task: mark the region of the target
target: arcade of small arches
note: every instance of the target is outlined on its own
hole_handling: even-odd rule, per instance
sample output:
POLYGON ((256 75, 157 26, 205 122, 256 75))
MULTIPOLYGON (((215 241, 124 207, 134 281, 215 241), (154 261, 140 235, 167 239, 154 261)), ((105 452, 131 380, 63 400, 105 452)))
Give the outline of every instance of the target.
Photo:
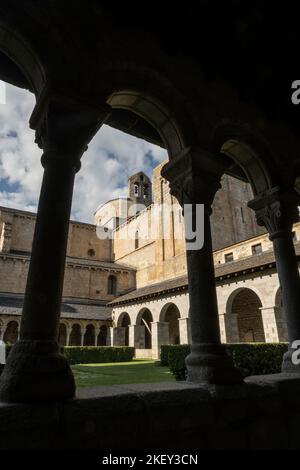
MULTIPOLYGON (((107 346, 109 322, 108 321, 66 320, 62 319, 59 325, 58 342, 61 346, 107 346)), ((6 343, 13 344, 19 339, 20 331, 20 325, 21 321, 20 318, 16 319, 12 317, 8 316, 0 319, 0 339, 6 343)))
MULTIPOLYGON (((191 342, 190 322, 188 317, 189 305, 189 297, 187 292, 167 298, 161 298, 157 300, 150 300, 142 304, 120 305, 113 308, 113 319, 114 327, 110 329, 110 342, 116 346, 131 346, 136 348, 136 357, 150 357, 159 358, 160 346, 164 344, 187 344, 191 342)), ((275 287, 275 291, 270 293, 269 298, 264 296, 264 292, 255 286, 255 281, 253 287, 237 287, 236 284, 227 287, 226 292, 225 309, 222 304, 222 292, 218 297, 219 309, 219 321, 221 333, 221 339, 223 343, 252 342, 281 342, 288 341, 287 328, 283 310, 280 286, 275 287)), ((217 286, 217 293, 221 290, 221 286, 217 286)), ((242 279, 239 284, 246 283, 242 279)))

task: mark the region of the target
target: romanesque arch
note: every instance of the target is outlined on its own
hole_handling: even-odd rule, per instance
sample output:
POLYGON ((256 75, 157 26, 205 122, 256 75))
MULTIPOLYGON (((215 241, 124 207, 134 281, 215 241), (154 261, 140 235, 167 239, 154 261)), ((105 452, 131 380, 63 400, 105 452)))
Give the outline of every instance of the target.
POLYGON ((18 322, 13 320, 14 321, 11 321, 7 324, 3 339, 4 342, 8 343, 13 344, 17 341, 18 337, 18 331, 19 327, 18 322))
POLYGON ((179 324, 180 312, 177 306, 173 303, 167 303, 162 309, 160 313, 160 322, 165 322, 169 324, 169 344, 180 344, 180 335, 179 324))
POLYGON ((151 323, 153 322, 153 318, 152 314, 150 310, 146 308, 143 308, 139 313, 137 317, 137 320, 136 325, 142 327, 143 335, 144 350, 145 349, 151 349, 152 347, 152 334, 151 323))
POLYGON ((181 153, 185 148, 184 138, 177 122, 163 103, 158 99, 152 95, 140 92, 141 91, 127 89, 127 90, 114 91, 108 99, 107 102, 111 107, 113 109, 122 109, 130 111, 144 119, 147 122, 158 132, 167 150, 170 157, 181 153))
POLYGON ((237 123, 228 119, 218 124, 214 131, 211 142, 211 149, 213 153, 229 158, 227 165, 230 165, 230 161, 235 163, 242 171, 244 176, 250 184, 254 195, 256 195, 272 188, 273 184, 272 177, 272 164, 274 156, 269 144, 246 125, 241 122, 237 123))
POLYGON ((20 82, 20 86, 25 87, 25 82, 27 82, 26 88, 28 87, 35 95, 37 97, 41 94, 46 82, 46 74, 42 63, 36 52, 27 39, 14 29, 13 29, 8 25, 0 21, 0 55, 3 54, 15 65, 19 72, 13 72, 16 78, 16 82, 20 82))
POLYGON ((239 339, 240 342, 265 342, 265 335, 261 312, 262 303, 259 297, 252 289, 246 288, 239 288, 232 293, 229 298, 227 304, 227 313, 236 315, 239 339))
POLYGON ((86 326, 86 330, 84 336, 84 346, 94 346, 95 344, 95 328, 93 324, 89 324, 86 326))
POLYGON ((74 323, 72 326, 70 336, 70 346, 80 346, 81 344, 81 327, 78 323, 74 323))

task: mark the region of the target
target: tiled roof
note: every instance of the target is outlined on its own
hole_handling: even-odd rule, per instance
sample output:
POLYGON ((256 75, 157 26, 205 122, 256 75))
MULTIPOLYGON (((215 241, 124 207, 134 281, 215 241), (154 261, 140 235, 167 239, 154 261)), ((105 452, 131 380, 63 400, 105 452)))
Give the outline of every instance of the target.
MULTIPOLYGON (((111 320, 111 307, 90 301, 80 301, 77 299, 65 299, 62 303, 61 318, 77 319, 100 320, 111 320)), ((23 296, 11 294, 0 294, 0 314, 13 315, 21 315, 23 303, 23 296)))
POLYGON ((133 300, 141 300, 144 298, 162 294, 167 291, 170 292, 174 292, 180 290, 186 289, 188 285, 187 275, 175 278, 158 283, 153 284, 137 289, 119 297, 107 304, 113 306, 121 303, 125 303, 129 302, 133 300))
MULTIPOLYGON (((256 255, 215 266, 215 277, 217 282, 221 281, 225 278, 229 278, 237 275, 241 275, 260 270, 276 267, 275 259, 273 251, 267 251, 256 255)), ((188 282, 187 275, 175 278, 140 288, 118 297, 109 303, 110 306, 116 306, 120 304, 127 303, 147 298, 161 295, 164 293, 169 293, 181 290, 186 290, 188 287, 188 282)), ((297 257, 300 257, 300 243, 296 243, 295 248, 297 257)))

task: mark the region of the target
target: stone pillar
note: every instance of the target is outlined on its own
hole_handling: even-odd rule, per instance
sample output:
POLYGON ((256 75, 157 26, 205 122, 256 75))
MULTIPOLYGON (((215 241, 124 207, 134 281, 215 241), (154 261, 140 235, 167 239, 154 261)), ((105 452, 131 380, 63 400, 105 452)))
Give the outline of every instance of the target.
POLYGON ((98 337, 100 333, 101 327, 95 327, 95 340, 94 345, 97 346, 98 344, 98 337))
POLYGON ((145 325, 134 325, 134 340, 135 348, 138 349, 145 349, 145 325))
POLYGON ((68 230, 75 173, 80 169, 80 159, 87 147, 87 144, 108 114, 100 111, 84 108, 74 102, 68 101, 68 105, 63 105, 63 99, 47 95, 37 104, 31 118, 31 126, 37 130, 37 142, 43 150, 42 163, 44 170, 34 234, 30 264, 23 307, 20 340, 16 342, 10 353, 5 369, 0 378, 0 400, 12 402, 31 402, 56 401, 71 398, 75 395, 74 378, 66 358, 60 353, 57 341, 63 284, 68 230))
POLYGON ((160 349, 161 345, 169 344, 170 343, 169 334, 169 323, 167 322, 152 322, 151 324, 152 342, 152 351, 155 358, 159 358, 160 356, 160 349))
POLYGON ((66 345, 69 346, 70 344, 70 337, 72 329, 71 325, 70 327, 69 325, 66 329, 66 345))
POLYGON ((110 346, 114 346, 114 329, 113 327, 109 327, 108 330, 107 341, 107 345, 110 346))
POLYGON ((275 307, 260 307, 262 318, 264 330, 265 339, 267 343, 269 342, 273 343, 274 342, 279 342, 279 337, 277 325, 275 307))
POLYGON ((255 211, 258 224, 266 227, 269 233, 269 238, 273 242, 274 252, 278 274, 282 292, 282 301, 287 323, 288 335, 290 346, 289 351, 284 355, 282 367, 282 372, 293 372, 300 373, 300 365, 294 365, 291 360, 294 349, 291 346, 294 340, 300 340, 300 281, 298 265, 293 241, 292 228, 293 224, 299 220, 299 196, 294 192, 284 192, 279 187, 275 187, 251 200, 248 205, 255 211))
POLYGON ((190 321, 189 317, 185 317, 187 318, 180 318, 178 319, 179 323, 180 340, 180 344, 190 344, 191 342, 191 334, 190 321))
POLYGON ((279 342, 287 342, 288 340, 288 335, 287 324, 286 322, 284 313, 282 308, 277 306, 273 306, 276 321, 278 337, 279 342))
POLYGON ((81 330, 81 341, 80 343, 82 347, 84 344, 84 338, 86 331, 86 327, 83 327, 82 325, 81 330))
POLYGON ((183 207, 185 220, 187 255, 187 263, 190 305, 189 315, 191 324, 191 353, 186 360, 189 382, 195 382, 217 384, 240 383, 241 379, 239 371, 235 369, 231 358, 227 355, 225 347, 221 345, 212 246, 210 220, 211 206, 216 192, 220 187, 220 181, 224 168, 218 158, 194 149, 171 159, 163 168, 162 176, 169 180, 171 192, 183 207), (198 228, 196 236, 190 233, 198 228), (199 221, 199 214, 203 215, 203 219, 199 221), (203 245, 201 239, 203 234, 203 245))
POLYGON ((129 346, 134 347, 136 347, 135 342, 135 326, 137 325, 129 325, 129 346))
POLYGON ((237 314, 230 313, 226 313, 224 314, 220 314, 219 317, 221 331, 224 332, 221 336, 223 344, 224 343, 235 343, 239 342, 238 316, 237 314))
POLYGON ((113 345, 116 346, 124 346, 125 344, 125 338, 126 328, 124 327, 116 327, 114 328, 113 329, 113 345))

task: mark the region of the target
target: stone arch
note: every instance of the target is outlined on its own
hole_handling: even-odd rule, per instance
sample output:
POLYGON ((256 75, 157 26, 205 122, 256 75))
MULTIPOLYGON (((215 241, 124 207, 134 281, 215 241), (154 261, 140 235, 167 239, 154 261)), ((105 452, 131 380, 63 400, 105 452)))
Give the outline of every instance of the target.
POLYGON ((159 320, 161 322, 165 322, 169 324, 169 344, 180 344, 180 331, 179 326, 180 312, 178 308, 174 303, 170 302, 163 306, 160 313, 159 320))
POLYGON ((277 328, 278 336, 278 340, 283 342, 288 341, 288 334, 286 320, 285 316, 283 303, 282 298, 282 294, 281 287, 279 286, 276 292, 275 296, 274 309, 275 317, 277 328))
POLYGON ((139 116, 149 123, 157 132, 159 134, 170 157, 177 155, 184 151, 186 147, 185 140, 177 121, 167 108, 159 99, 148 93, 144 93, 140 91, 131 89, 126 89, 113 92, 106 101, 113 109, 122 109, 130 111, 139 116))
POLYGON ((242 123, 235 123, 229 120, 226 120, 215 127, 211 142, 211 151, 216 155, 225 155, 237 164, 243 171, 251 186, 254 196, 270 189, 274 186, 273 173, 273 166, 274 156, 269 144, 246 125, 242 123))
POLYGON ((228 299, 226 308, 227 314, 236 314, 238 333, 240 342, 265 342, 265 335, 261 311, 262 305, 260 298, 256 292, 252 289, 244 287, 237 289, 231 293, 228 299))
POLYGON ((125 346, 129 346, 129 327, 131 324, 131 320, 129 314, 126 312, 122 312, 118 319, 118 324, 117 322, 118 327, 126 328, 125 329, 125 346))
POLYGON ((108 327, 105 325, 101 325, 99 333, 97 339, 97 345, 100 346, 106 346, 107 344, 108 327))
POLYGON ((4 342, 13 344, 17 341, 18 337, 19 325, 17 321, 16 320, 12 320, 7 323, 3 338, 3 340, 4 342))
POLYGON ((153 317, 151 311, 147 308, 142 308, 138 314, 136 324, 138 326, 143 327, 144 345, 146 350, 147 349, 151 349, 152 347, 152 329, 151 324, 153 321, 153 317))
POLYGON ((81 327, 79 323, 73 323, 71 329, 70 338, 69 342, 70 346, 80 346, 81 344, 81 327))
POLYGON ((0 20, 0 52, 2 53, 14 63, 26 79, 29 85, 29 87, 34 93, 37 98, 41 94, 46 82, 46 74, 42 63, 33 47, 21 34, 4 23, 0 20))

